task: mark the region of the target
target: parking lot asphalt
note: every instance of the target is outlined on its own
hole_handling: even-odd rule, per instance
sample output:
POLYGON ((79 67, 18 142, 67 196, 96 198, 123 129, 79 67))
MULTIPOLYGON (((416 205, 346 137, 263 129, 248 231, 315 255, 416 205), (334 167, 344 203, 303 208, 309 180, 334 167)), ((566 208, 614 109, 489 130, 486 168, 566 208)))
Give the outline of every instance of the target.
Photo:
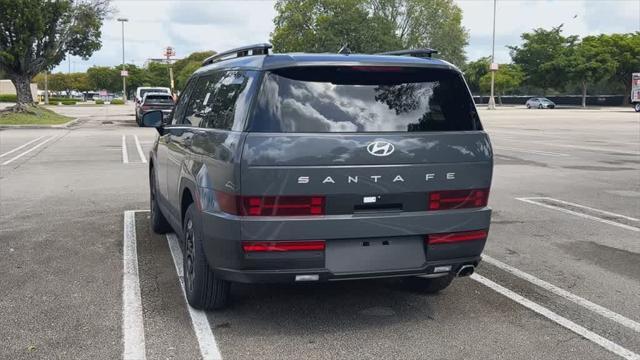
POLYGON ((533 110, 505 108, 492 112, 480 109, 481 118, 495 148, 495 168, 490 204, 494 210, 485 259, 473 277, 457 279, 452 286, 435 297, 419 293, 400 280, 377 280, 307 285, 234 285, 230 309, 206 313, 190 310, 185 303, 174 256, 179 252, 171 238, 149 232, 146 156, 156 135, 155 130, 136 128, 131 106, 55 107, 57 111, 81 120, 68 129, 13 129, 0 131, 0 339, 0 359, 65 358, 133 358, 137 350, 148 358, 296 359, 477 358, 529 359, 552 358, 577 359, 640 358, 640 142, 640 115, 627 108, 533 110), (135 306, 123 306, 123 293, 137 295, 126 299, 141 306, 137 324, 135 306), (133 290, 123 283, 123 271, 138 286, 133 290), (124 247, 129 242, 137 252, 132 258, 124 247), (137 266, 132 274, 125 270, 128 264, 137 266), (125 221, 125 211, 137 210, 125 221))

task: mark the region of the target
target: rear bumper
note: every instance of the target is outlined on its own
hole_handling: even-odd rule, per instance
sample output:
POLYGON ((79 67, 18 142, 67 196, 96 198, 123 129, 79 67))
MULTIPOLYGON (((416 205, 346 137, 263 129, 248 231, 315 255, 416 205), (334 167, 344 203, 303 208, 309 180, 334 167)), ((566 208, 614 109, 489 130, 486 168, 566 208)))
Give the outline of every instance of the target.
POLYGON ((306 282, 319 282, 369 279, 416 276, 439 277, 456 274, 463 265, 472 265, 477 266, 481 260, 480 256, 474 257, 431 262, 420 268, 393 271, 363 272, 335 274, 323 268, 311 268, 276 270, 244 270, 221 268, 214 268, 215 275, 220 278, 228 281, 244 283, 283 283, 306 282), (318 275, 318 280, 312 281, 305 280, 301 281, 295 280, 298 275, 318 275), (447 271, 433 272, 436 268, 442 266, 451 266, 451 270, 447 271))
POLYGON ((422 251, 418 262, 414 256, 410 265, 404 266, 398 257, 388 260, 394 264, 388 267, 384 264, 386 253, 376 253, 378 261, 369 265, 366 258, 340 260, 339 267, 350 269, 348 262, 359 262, 358 271, 335 271, 335 256, 331 262, 327 255, 331 244, 388 239, 393 243, 421 239, 428 234, 489 229, 491 211, 488 207, 482 209, 423 212, 407 212, 395 214, 346 215, 323 216, 312 219, 305 217, 278 218, 274 217, 245 218, 216 213, 202 213, 205 252, 211 268, 222 279, 238 282, 253 283, 296 282, 296 275, 318 275, 318 281, 326 281, 423 275, 438 276, 456 272, 463 265, 477 265, 485 245, 485 240, 479 240, 447 244, 426 245, 422 240, 414 249, 418 252, 422 251), (266 241, 270 240, 326 240, 327 246, 326 251, 302 251, 290 252, 246 253, 242 250, 241 241, 266 241), (450 270, 434 272, 435 267, 450 266, 450 270))

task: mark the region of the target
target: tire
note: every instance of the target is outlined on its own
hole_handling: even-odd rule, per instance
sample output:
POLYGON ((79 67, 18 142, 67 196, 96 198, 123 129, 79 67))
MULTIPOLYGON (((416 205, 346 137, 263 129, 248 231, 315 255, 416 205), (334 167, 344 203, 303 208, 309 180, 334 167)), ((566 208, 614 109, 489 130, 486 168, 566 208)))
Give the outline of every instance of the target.
POLYGON ((527 109, 531 109, 531 105, 530 104, 526 104, 527 109))
POLYGON ((150 184, 150 223, 152 231, 158 234, 164 234, 173 230, 163 214, 159 206, 157 196, 157 183, 155 180, 155 173, 153 168, 150 168, 149 178, 150 184))
POLYGON ((543 109, 543 105, 541 104, 539 104, 538 107, 538 109, 543 109))
POLYGON ((224 308, 228 304, 230 289, 230 283, 221 279, 217 279, 210 267, 204 253, 202 228, 195 204, 190 204, 185 215, 183 223, 183 230, 184 246, 183 257, 185 292, 189 304, 195 308, 205 310, 215 310, 224 308))
POLYGON ((638 103, 636 103, 634 107, 634 108, 636 112, 640 112, 640 102, 638 103))
POLYGON ((445 289, 451 284, 455 276, 453 275, 449 275, 441 277, 433 278, 413 277, 405 279, 405 280, 411 289, 425 294, 436 294, 445 289))

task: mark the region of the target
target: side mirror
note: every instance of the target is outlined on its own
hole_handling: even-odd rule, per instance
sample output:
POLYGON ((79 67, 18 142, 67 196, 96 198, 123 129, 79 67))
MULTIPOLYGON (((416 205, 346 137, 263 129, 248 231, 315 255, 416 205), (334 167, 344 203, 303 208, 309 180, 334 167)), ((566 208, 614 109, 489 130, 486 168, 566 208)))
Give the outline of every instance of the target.
POLYGON ((164 116, 162 110, 153 110, 155 111, 150 111, 144 114, 142 118, 142 123, 144 127, 155 127, 162 135, 163 120, 164 116))

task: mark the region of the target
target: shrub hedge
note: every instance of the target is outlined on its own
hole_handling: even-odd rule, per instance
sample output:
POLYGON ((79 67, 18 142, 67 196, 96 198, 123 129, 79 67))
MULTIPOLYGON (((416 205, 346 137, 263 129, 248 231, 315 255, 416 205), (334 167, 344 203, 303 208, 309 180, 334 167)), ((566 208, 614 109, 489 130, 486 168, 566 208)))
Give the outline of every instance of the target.
POLYGON ((2 94, 4 95, 0 95, 0 102, 17 102, 17 95, 13 94, 2 94))
POLYGON ((120 99, 112 99, 110 103, 114 105, 124 105, 124 101, 120 99))
POLYGON ((95 104, 101 105, 104 104, 104 101, 100 99, 96 99, 98 100, 95 100, 95 104))
POLYGON ((66 101, 61 101, 61 104, 64 105, 76 105, 76 101, 72 100, 64 100, 66 101))

